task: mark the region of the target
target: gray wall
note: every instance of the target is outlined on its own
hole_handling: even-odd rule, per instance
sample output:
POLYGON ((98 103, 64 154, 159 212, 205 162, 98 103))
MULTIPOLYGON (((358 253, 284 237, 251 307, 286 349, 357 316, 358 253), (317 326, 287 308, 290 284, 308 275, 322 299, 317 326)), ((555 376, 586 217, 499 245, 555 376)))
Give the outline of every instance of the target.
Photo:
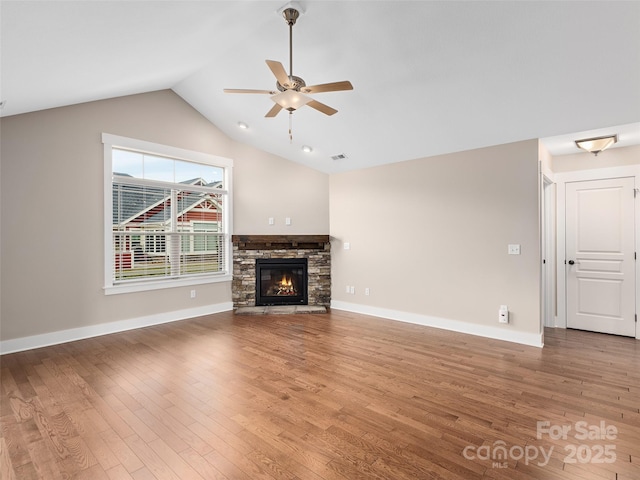
POLYGON ((330 178, 331 234, 335 238, 333 248, 332 301, 360 305, 354 310, 387 309, 468 324, 470 332, 479 329, 475 326, 504 329, 506 338, 514 332, 540 334, 540 260, 538 184, 538 141, 527 141, 399 163, 363 170, 334 175, 330 178), (505 303, 511 311, 511 323, 506 326, 498 325, 498 307, 505 303), (507 244, 521 244, 521 255, 507 255, 507 244), (355 295, 346 293, 346 285, 355 286, 355 295), (343 242, 350 242, 350 251, 343 248, 343 242), (364 288, 370 288, 370 296, 364 296, 364 288))
POLYGON ((101 134, 107 132, 234 159, 234 234, 328 234, 333 236, 333 297, 335 301, 449 319, 466 324, 502 328, 509 332, 539 333, 538 141, 528 141, 389 165, 330 176, 232 141, 171 91, 160 91, 3 118, 1 154, 1 340, 5 340, 162 314, 231 302, 230 282, 197 286, 198 298, 190 299, 189 287, 107 296, 103 294, 103 157, 101 134), (497 307, 504 303, 510 306, 512 325, 497 327, 497 307), (507 243, 521 243, 521 256, 507 256, 507 243), (345 285, 356 286, 356 295, 345 294, 345 285), (342 250, 343 241, 351 242, 352 250, 342 250), (284 226, 285 217, 292 218, 292 226, 284 226), (371 288, 371 296, 363 296, 364 287, 371 288), (275 217, 275 226, 268 225, 268 217, 275 217))
POLYGON ((1 123, 0 171, 1 221, 0 340, 5 340, 162 314, 231 302, 230 282, 197 286, 197 298, 191 300, 188 287, 106 296, 103 292, 103 147, 100 135, 105 132, 234 159, 234 224, 237 233, 329 233, 328 196, 328 176, 232 141, 173 92, 160 91, 2 118, 1 123), (296 199, 289 204, 270 201, 268 195, 282 198, 281 192, 295 193, 296 199), (267 225, 267 216, 282 220, 271 227, 267 225), (285 216, 292 217, 292 226, 284 227, 285 216), (293 182, 302 187, 291 188, 293 182))

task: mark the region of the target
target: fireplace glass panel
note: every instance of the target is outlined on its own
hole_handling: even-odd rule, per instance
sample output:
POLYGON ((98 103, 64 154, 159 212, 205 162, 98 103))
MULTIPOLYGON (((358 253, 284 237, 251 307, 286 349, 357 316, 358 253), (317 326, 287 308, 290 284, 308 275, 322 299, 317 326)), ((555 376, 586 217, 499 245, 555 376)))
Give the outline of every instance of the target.
POLYGON ((308 304, 307 289, 307 259, 257 259, 256 264, 256 305, 304 305, 308 304))

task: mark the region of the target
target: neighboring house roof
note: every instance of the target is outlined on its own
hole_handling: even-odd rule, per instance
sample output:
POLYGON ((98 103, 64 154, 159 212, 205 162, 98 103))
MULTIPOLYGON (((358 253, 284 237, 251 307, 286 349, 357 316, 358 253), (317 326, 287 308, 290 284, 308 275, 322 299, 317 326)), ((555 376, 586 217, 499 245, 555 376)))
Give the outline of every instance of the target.
MULTIPOLYGON (((220 207, 219 203, 214 198, 207 194, 202 193, 188 192, 188 193, 181 195, 178 202, 180 210, 178 212, 178 218, 190 210, 204 203, 210 202, 218 208, 220 207)), ((156 223, 165 223, 170 220, 166 212, 162 210, 145 219, 143 224, 156 223)))
POLYGON ((208 183, 202 178, 198 177, 196 178, 180 182, 178 183, 192 185, 205 186, 213 188, 222 188, 222 183, 223 182, 219 181, 208 183))
MULTIPOLYGON (((114 172, 113 191, 113 224, 123 226, 135 221, 140 224, 165 223, 170 220, 168 213, 162 204, 169 205, 170 201, 170 193, 166 188, 146 186, 143 191, 138 186, 117 182, 117 176, 131 178, 131 175, 114 172)), ((180 196, 180 211, 177 215, 181 215, 207 200, 220 207, 219 203, 207 194, 187 191, 180 196)), ((216 182, 208 183, 201 178, 196 178, 179 183, 189 185, 208 186, 214 188, 222 188, 222 182, 216 182)))
MULTIPOLYGON (((119 183, 114 178, 113 187, 113 224, 125 225, 143 213, 163 202, 168 197, 165 189, 146 187, 143 192, 138 186, 119 183)), ((131 176, 113 173, 117 175, 130 177, 131 176)))

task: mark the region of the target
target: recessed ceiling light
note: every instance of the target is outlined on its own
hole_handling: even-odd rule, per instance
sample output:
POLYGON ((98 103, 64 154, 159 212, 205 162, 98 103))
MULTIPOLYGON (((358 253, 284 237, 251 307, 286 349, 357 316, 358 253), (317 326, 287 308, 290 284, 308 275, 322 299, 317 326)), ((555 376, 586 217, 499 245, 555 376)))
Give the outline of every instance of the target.
POLYGON ((241 121, 237 123, 238 128, 243 129, 248 129, 249 127, 247 126, 249 125, 244 122, 241 121))
POLYGON ((303 145, 302 148, 303 152, 307 153, 311 153, 313 151, 312 147, 311 147, 307 145, 303 145))

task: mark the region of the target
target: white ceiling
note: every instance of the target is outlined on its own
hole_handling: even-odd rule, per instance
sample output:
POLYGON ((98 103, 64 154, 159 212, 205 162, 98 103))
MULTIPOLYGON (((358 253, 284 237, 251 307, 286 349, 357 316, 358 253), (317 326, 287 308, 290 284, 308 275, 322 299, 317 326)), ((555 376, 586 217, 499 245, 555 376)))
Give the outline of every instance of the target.
POLYGON ((354 91, 315 94, 314 98, 340 111, 330 118, 306 106, 293 114, 293 143, 288 139, 289 115, 283 111, 275 118, 263 118, 273 104, 267 95, 225 95, 223 88, 273 89, 276 83, 264 59, 279 60, 288 70, 288 27, 277 13, 286 1, 0 1, 1 53, 0 100, 6 103, 0 113, 5 116, 100 99, 171 88, 224 132, 236 140, 329 173, 534 138, 554 137, 545 142, 553 154, 578 153, 572 140, 586 137, 585 132, 625 130, 640 144, 640 1, 533 1, 486 2, 428 1, 301 1, 299 5, 305 12, 294 27, 294 73, 310 84, 351 80, 354 91), (304 143, 314 148, 310 155, 300 151, 304 143), (249 124, 247 131, 236 128, 239 120, 249 124), (343 153, 349 158, 335 161, 330 156, 343 153))

